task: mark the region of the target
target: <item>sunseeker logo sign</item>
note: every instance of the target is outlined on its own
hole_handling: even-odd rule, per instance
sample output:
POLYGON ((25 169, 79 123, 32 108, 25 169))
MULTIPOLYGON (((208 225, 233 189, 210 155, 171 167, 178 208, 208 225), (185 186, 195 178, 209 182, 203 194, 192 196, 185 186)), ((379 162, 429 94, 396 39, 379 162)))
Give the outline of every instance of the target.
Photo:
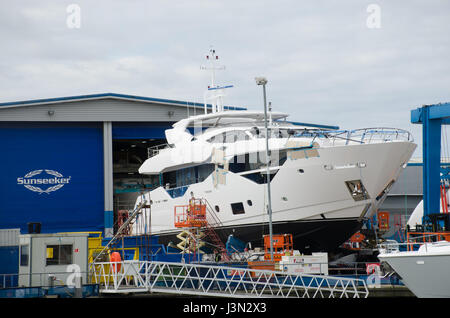
POLYGON ((22 185, 27 189, 31 191, 36 192, 40 194, 45 193, 49 194, 62 188, 64 185, 69 183, 71 179, 71 176, 65 177, 60 173, 56 171, 52 170, 44 169, 36 170, 27 173, 25 176, 17 178, 17 184, 22 185))

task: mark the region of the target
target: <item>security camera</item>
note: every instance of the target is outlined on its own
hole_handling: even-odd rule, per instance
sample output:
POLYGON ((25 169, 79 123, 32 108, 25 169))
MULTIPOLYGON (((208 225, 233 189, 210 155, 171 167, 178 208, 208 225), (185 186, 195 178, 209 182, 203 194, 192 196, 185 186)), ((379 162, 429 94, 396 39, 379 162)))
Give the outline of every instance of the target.
POLYGON ((267 84, 267 79, 264 77, 256 77, 255 80, 258 86, 259 85, 263 85, 267 84))

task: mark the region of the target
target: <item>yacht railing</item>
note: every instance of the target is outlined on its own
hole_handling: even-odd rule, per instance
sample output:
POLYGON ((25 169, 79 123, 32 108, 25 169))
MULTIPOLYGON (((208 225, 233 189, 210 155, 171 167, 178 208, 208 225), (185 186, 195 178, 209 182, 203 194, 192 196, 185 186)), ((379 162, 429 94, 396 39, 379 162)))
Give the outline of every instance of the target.
POLYGON ((380 253, 387 254, 402 252, 406 252, 417 251, 421 246, 425 246, 425 251, 427 251, 427 245, 433 243, 413 242, 408 242, 400 243, 396 242, 396 243, 391 242, 389 243, 382 243, 378 245, 378 251, 379 249, 380 253))
MULTIPOLYGON (((333 142, 333 143, 339 140, 344 141, 346 145, 350 143, 364 144, 379 143, 383 142, 400 141, 406 141, 413 142, 414 140, 411 133, 405 130, 396 128, 390 128, 381 127, 377 128, 368 128, 352 130, 332 131, 306 131, 313 134, 314 138, 325 138, 333 142)), ((301 137, 302 135, 301 133, 295 136, 301 137)))
MULTIPOLYGON (((311 137, 321 139, 326 139, 334 144, 338 141, 341 145, 344 140, 346 145, 350 143, 364 144, 377 143, 396 141, 407 141, 412 142, 414 141, 413 137, 409 131, 403 129, 382 127, 367 128, 352 130, 332 130, 310 129, 288 129, 285 127, 279 127, 273 126, 269 128, 270 132, 270 138, 311 137)), ((169 147, 171 147, 166 143, 147 148, 148 159, 158 154, 162 150, 169 147)), ((265 138, 265 134, 262 130, 258 135, 253 135, 257 138, 265 138)))
POLYGON ((158 154, 161 150, 166 148, 170 146, 166 143, 164 144, 162 144, 150 147, 147 148, 147 154, 148 158, 150 158, 158 154))
POLYGON ((450 244, 447 240, 448 233, 424 233, 421 235, 411 236, 417 233, 412 232, 408 233, 406 242, 398 242, 394 240, 388 240, 384 243, 378 244, 379 251, 386 254, 395 253, 403 251, 417 251, 422 245, 427 252, 429 244, 450 244))

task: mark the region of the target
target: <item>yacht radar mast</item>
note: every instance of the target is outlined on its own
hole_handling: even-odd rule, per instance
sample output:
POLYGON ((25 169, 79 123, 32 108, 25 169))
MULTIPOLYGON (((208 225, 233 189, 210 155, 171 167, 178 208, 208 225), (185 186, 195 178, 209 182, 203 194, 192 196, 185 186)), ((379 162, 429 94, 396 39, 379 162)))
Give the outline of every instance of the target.
POLYGON ((225 89, 233 87, 233 85, 222 86, 216 85, 215 80, 215 74, 216 70, 224 70, 226 66, 217 66, 216 62, 219 58, 214 49, 210 47, 209 53, 206 57, 209 63, 209 66, 203 66, 199 67, 203 70, 211 70, 211 83, 208 88, 204 95, 204 110, 207 115, 207 101, 210 101, 212 108, 212 113, 222 112, 224 111, 223 98, 225 95, 225 89))

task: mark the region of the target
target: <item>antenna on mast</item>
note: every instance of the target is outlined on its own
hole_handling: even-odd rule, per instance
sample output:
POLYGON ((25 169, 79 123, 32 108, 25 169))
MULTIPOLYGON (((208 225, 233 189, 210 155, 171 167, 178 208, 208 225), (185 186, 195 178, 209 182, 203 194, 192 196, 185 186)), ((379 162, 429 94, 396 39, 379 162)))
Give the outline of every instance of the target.
POLYGON ((200 66, 200 69, 205 70, 211 70, 211 82, 207 90, 204 95, 204 110, 207 115, 207 100, 211 100, 212 111, 213 113, 220 112, 224 111, 223 102, 223 98, 225 95, 225 89, 233 87, 232 85, 224 86, 220 87, 219 85, 216 85, 215 79, 215 75, 216 70, 224 70, 226 66, 216 66, 216 62, 219 58, 214 49, 210 47, 209 53, 206 57, 209 63, 209 66, 200 66))

